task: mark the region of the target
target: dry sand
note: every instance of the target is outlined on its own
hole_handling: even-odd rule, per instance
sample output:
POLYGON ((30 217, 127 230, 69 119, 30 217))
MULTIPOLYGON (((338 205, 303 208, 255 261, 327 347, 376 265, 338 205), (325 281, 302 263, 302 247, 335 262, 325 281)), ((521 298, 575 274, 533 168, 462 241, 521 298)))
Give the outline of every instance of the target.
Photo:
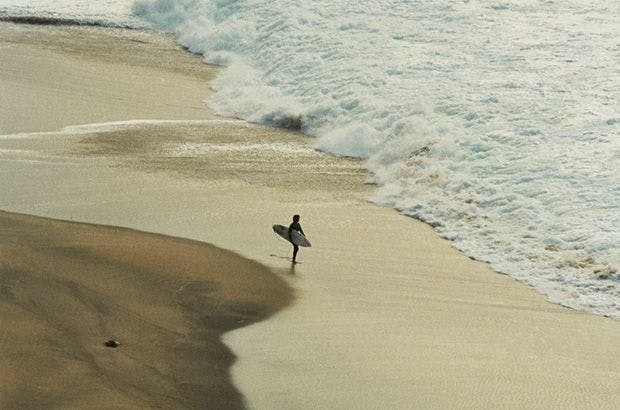
MULTIPOLYGON (((365 201, 373 193, 359 162, 331 157, 311 150, 311 142, 298 134, 226 120, 219 121, 116 124, 62 132, 1 137, 0 142, 2 209, 71 220, 121 226, 209 242, 264 264, 295 288, 296 302, 268 320, 224 334, 224 340, 238 357, 232 376, 251 408, 615 408, 620 400, 620 323, 550 304, 539 293, 460 254, 424 224, 365 201), (315 247, 300 251, 301 265, 290 266, 290 247, 270 234, 271 223, 286 223, 294 212, 302 215, 301 223, 315 247)), ((59 30, 68 46, 51 54, 34 46, 28 50, 41 58, 109 64, 80 49, 77 27, 59 30)), ((125 43, 103 31, 95 36, 110 50, 113 71, 100 66, 99 81, 115 84, 118 70, 135 68, 113 52, 125 43)), ((27 70, 6 81, 7 73, 0 72, 0 84, 23 82, 36 89, 27 70)), ((103 102, 101 120, 97 104, 89 108, 89 121, 109 121, 103 102)), ((196 101, 205 97, 201 89, 188 90, 184 97, 196 101)), ((142 118, 129 103, 122 119, 142 118)), ((161 119, 184 118, 172 107, 161 119)), ((68 108, 72 98, 58 99, 57 108, 68 108)), ((2 61, 20 57, 4 48, 2 61)), ((32 124, 30 129, 44 129, 51 121, 42 119, 42 125, 32 124)), ((36 29, 10 27, 14 35, 36 29)), ((56 83, 61 90, 75 82, 56 83)), ((189 78, 182 69, 178 81, 189 78)))
POLYGON ((72 223, 0 212, 0 295, 1 345, 0 408, 59 408, 177 407, 242 408, 242 397, 229 381, 228 369, 235 358, 219 338, 223 332, 263 319, 287 304, 290 299, 290 288, 263 266, 222 249, 198 242, 119 228, 72 223), (109 339, 122 343, 116 349, 104 346, 109 339))

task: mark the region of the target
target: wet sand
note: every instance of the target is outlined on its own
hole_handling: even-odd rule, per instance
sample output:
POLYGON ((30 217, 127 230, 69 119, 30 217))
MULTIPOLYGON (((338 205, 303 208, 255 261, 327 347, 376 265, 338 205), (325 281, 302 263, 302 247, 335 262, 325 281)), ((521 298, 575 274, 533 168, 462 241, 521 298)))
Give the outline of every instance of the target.
POLYGON ((183 51, 168 37, 141 31, 92 27, 21 25, 1 23, 0 72, 0 132, 4 133, 59 130, 63 126, 99 122, 138 119, 206 119, 214 117, 201 101, 212 92, 207 82, 217 73, 217 67, 202 64, 200 57, 183 51), (201 99, 196 99, 197 94, 203 95, 201 99))
MULTIPOLYGON (((225 334, 224 340, 238 358, 232 370, 233 380, 251 408, 473 408, 614 408, 620 400, 620 327, 618 322, 549 304, 539 293, 460 254, 424 224, 367 202, 374 187, 364 184, 368 177, 359 161, 335 158, 313 151, 312 141, 298 134, 224 119, 206 121, 134 122, 69 129, 61 132, 0 137, 1 209, 62 219, 120 226, 207 242, 263 264, 294 288, 295 302, 269 319, 225 334), (272 223, 286 224, 293 213, 302 214, 301 224, 314 246, 300 252, 301 265, 290 265, 290 248, 270 231, 272 223)), ((67 64, 72 59, 101 63, 95 55, 80 51, 79 28, 62 28, 66 45, 52 57, 67 64)), ((108 118, 104 102, 99 119, 97 105, 90 106, 88 123, 143 118, 127 104, 122 116, 108 118)), ((124 65, 124 52, 119 52, 112 72, 100 65, 99 80, 114 83, 124 65)), ((104 31, 95 35, 112 52, 123 43, 104 31)), ((164 120, 185 118, 174 106, 157 114, 164 120)), ((197 102, 206 96, 201 89, 187 89, 184 97, 197 102)), ((7 80, 11 83, 24 82, 35 88, 25 72, 7 80)), ((29 130, 46 129, 52 120, 34 121, 29 130)), ((54 102, 57 109, 68 109, 71 97, 54 102)), ((47 49, 39 55, 35 45, 29 51, 44 59, 47 49)), ((74 81, 56 84, 61 90, 74 81)), ((152 48, 145 47, 146 54, 153 58, 152 48)), ((11 27, 14 34, 28 29, 11 27)), ((3 51, 3 60, 15 54, 3 51)), ((0 85, 8 76, 3 70, 0 85)))

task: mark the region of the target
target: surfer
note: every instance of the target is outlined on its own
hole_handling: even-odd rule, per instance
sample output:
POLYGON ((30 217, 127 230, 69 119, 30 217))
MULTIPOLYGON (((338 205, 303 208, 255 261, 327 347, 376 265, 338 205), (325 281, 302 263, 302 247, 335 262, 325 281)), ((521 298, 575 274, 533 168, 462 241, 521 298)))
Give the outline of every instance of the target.
POLYGON ((300 233, 305 236, 300 224, 299 225, 300 215, 294 215, 293 217, 293 221, 289 226, 288 231, 289 239, 293 245, 293 257, 292 262, 296 264, 296 256, 298 252, 299 248, 299 246, 293 243, 291 235, 293 230, 294 230, 300 233))

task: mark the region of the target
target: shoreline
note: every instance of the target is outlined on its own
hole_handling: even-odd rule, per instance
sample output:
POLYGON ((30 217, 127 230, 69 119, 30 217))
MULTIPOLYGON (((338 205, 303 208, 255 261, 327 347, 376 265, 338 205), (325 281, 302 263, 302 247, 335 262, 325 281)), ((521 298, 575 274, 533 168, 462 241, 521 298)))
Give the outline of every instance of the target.
MULTIPOLYGON (((464 256, 423 223, 366 202, 372 188, 363 184, 367 176, 359 161, 335 158, 313 151, 309 141, 297 133, 233 121, 198 124, 156 123, 95 127, 88 134, 54 133, 2 140, 5 209, 65 219, 129 227, 211 243, 266 265, 295 289, 296 302, 270 319, 226 334, 224 340, 240 359, 233 368, 233 380, 247 398, 247 406, 256 408, 346 405, 407 407, 414 403, 430 407, 499 406, 559 407, 570 404, 584 408, 597 402, 603 408, 618 401, 617 386, 620 370, 611 360, 619 354, 620 327, 613 321, 552 305, 533 289, 464 256), (286 260, 289 246, 265 239, 271 223, 283 223, 291 213, 302 213, 302 225, 316 247, 299 252, 302 264, 291 268, 286 260)), ((134 75, 132 62, 109 64, 116 58, 112 52, 128 43, 103 30, 87 29, 111 50, 97 76, 111 75, 111 69, 130 72, 135 82, 155 77, 134 75)), ((80 39, 70 40, 74 28, 61 29, 62 47, 73 46, 74 57, 64 61, 98 61, 96 55, 79 49, 80 39)), ((181 100, 170 109, 149 105, 153 119, 190 119, 181 100)), ((101 116, 100 122, 123 120, 107 113, 106 101, 74 117, 101 116)), ((182 67, 173 66, 170 82, 194 84, 182 67)), ((136 101, 127 96, 126 119, 140 119, 136 101)), ((190 105, 206 96, 201 89, 186 89, 190 105)), ((24 74, 17 78, 35 88, 34 96, 44 92, 24 74)), ((61 97, 56 110, 70 105, 75 94, 61 97)), ((48 51, 35 47, 29 50, 43 59, 51 58, 48 51)), ((192 112, 201 119, 212 118, 205 108, 192 112)), ((58 118, 29 125, 46 129, 58 118)), ((107 81, 114 87, 119 74, 115 72, 107 81)), ((146 62, 137 52, 131 58, 146 62)))

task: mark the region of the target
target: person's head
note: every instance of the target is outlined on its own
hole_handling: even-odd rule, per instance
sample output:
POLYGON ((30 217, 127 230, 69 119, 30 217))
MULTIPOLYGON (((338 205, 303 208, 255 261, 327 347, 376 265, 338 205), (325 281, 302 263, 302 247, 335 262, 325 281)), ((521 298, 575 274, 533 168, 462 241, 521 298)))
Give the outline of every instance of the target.
POLYGON ((300 219, 300 215, 297 215, 297 214, 293 216, 293 220, 294 222, 298 222, 300 219))

